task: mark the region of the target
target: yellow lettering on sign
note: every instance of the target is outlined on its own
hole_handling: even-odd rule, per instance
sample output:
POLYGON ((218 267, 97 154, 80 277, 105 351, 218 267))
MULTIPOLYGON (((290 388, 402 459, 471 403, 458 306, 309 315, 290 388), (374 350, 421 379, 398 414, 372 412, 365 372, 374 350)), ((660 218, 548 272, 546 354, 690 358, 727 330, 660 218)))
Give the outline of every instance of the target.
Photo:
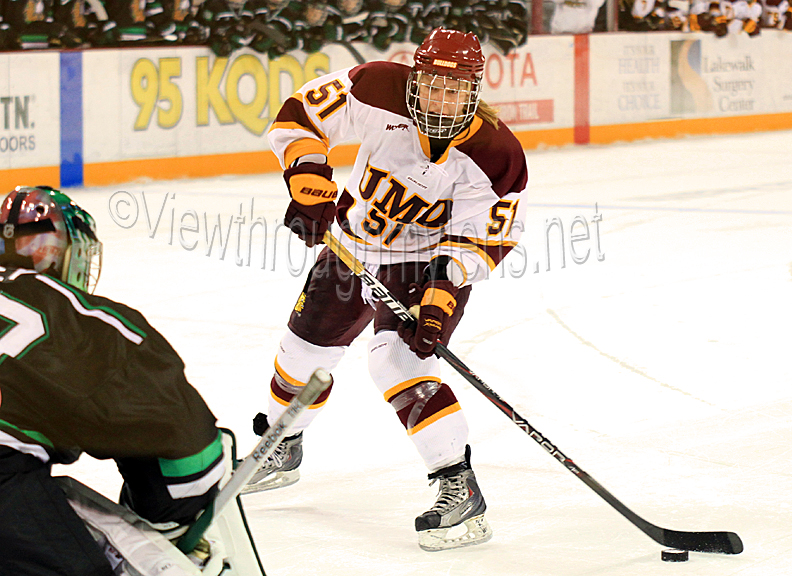
POLYGON ((252 55, 242 55, 232 62, 226 81, 226 98, 232 113, 246 129, 255 134, 260 136, 266 129, 269 119, 260 117, 267 103, 268 90, 266 71, 258 58, 252 55), (243 75, 251 75, 255 83, 255 96, 251 102, 243 103, 239 96, 239 82, 243 75))
POLYGON ((270 61, 269 72, 269 84, 270 88, 269 99, 269 114, 274 120, 282 104, 288 97, 299 89, 305 83, 303 68, 297 59, 289 55, 285 55, 281 57, 270 61), (284 92, 284 86, 280 85, 283 74, 289 75, 292 84, 284 92))
MULTIPOLYGON (((258 56, 246 53, 231 61, 227 58, 196 57, 195 86, 196 126, 210 125, 210 109, 220 125, 241 124, 250 132, 259 136, 265 132, 270 120, 274 119, 283 102, 306 82, 330 72, 329 56, 321 53, 307 55, 304 66, 294 56, 286 55, 270 61, 268 71, 258 56), (247 90, 244 75, 253 80, 253 91, 247 90)), ((169 57, 160 59, 157 63, 144 57, 136 61, 131 71, 130 86, 132 98, 139 108, 134 124, 135 131, 147 130, 156 109, 158 127, 169 129, 178 126, 184 111, 184 98, 177 80, 182 76, 182 58, 169 57)))
POLYGON ((140 109, 134 124, 134 130, 139 131, 147 129, 157 102, 159 89, 157 68, 151 60, 143 58, 136 61, 133 67, 130 78, 132 98, 140 109))
POLYGON ((216 58, 211 70, 209 68, 209 57, 197 57, 196 62, 196 122, 198 126, 205 126, 209 124, 209 108, 213 110, 220 124, 233 124, 235 120, 228 106, 221 93, 219 88, 228 60, 227 58, 216 58))
POLYGON ((304 68, 305 72, 305 82, 307 82, 330 72, 329 57, 321 52, 316 52, 307 56, 304 68))
POLYGON ((158 125, 163 128, 172 128, 178 123, 181 117, 183 108, 183 100, 179 87, 170 79, 175 77, 178 78, 181 74, 181 58, 161 58, 159 61, 159 100, 168 102, 169 106, 167 110, 160 106, 158 108, 158 125))

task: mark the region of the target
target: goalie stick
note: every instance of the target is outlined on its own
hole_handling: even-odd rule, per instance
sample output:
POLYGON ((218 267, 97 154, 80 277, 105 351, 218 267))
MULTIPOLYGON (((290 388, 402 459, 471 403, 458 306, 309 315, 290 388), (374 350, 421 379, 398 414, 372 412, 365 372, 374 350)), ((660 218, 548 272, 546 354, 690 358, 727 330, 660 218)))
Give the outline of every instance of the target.
MULTIPOLYGON (((648 536, 661 545, 672 548, 700 552, 731 554, 740 554, 743 550, 743 544, 739 536, 733 532, 692 532, 672 530, 659 527, 647 521, 632 511, 563 453, 546 437, 521 416, 443 344, 438 342, 435 349, 437 356, 443 359, 467 381, 515 423, 523 431, 623 516, 648 536)), ((324 236, 324 243, 367 285, 371 288, 373 294, 377 297, 402 320, 415 322, 415 318, 365 266, 328 231, 324 236)))
POLYGON ((331 376, 324 369, 317 369, 304 388, 291 402, 285 412, 270 426, 254 449, 236 468, 228 481, 211 504, 179 540, 177 546, 185 555, 194 549, 213 520, 218 517, 227 505, 237 498, 264 461, 270 456, 285 437, 297 419, 319 396, 332 382, 331 376))

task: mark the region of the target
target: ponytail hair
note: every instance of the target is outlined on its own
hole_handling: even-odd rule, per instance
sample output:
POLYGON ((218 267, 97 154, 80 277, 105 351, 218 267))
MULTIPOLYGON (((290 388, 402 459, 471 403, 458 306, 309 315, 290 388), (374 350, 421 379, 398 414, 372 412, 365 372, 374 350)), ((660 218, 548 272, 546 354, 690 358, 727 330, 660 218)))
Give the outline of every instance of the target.
POLYGON ((498 127, 498 116, 499 110, 487 104, 484 100, 480 100, 476 111, 476 115, 482 118, 485 122, 487 122, 492 125, 497 129, 498 127))

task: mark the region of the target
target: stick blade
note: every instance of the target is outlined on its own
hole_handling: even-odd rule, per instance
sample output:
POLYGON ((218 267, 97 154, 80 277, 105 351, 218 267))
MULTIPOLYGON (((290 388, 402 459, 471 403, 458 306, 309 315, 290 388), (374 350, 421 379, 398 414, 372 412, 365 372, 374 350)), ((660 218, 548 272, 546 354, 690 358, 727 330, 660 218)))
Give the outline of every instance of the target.
POLYGON ((712 553, 731 554, 740 554, 744 549, 743 544, 740 538, 736 533, 730 532, 685 532, 663 529, 662 540, 662 544, 669 547, 681 550, 712 553))

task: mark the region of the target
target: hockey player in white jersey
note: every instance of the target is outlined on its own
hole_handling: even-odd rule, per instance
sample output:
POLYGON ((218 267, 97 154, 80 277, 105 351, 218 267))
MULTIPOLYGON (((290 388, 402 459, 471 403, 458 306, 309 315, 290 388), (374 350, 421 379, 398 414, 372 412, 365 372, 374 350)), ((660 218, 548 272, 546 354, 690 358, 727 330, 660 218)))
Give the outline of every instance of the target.
MULTIPOLYGON (((291 199, 284 222, 310 246, 320 243, 328 228, 401 300, 417 311, 418 325, 404 327, 391 311, 364 290, 360 280, 326 247, 310 272, 277 353, 269 403, 269 423, 279 416, 317 367, 333 371, 349 345, 373 319, 375 335, 369 343, 368 367, 372 380, 395 411, 440 490, 435 506, 415 519, 421 548, 435 550, 486 542, 493 534, 484 517, 486 506, 471 466, 467 424, 453 390, 441 380, 439 359, 433 353, 437 341, 447 342, 462 316, 473 284, 486 278, 518 241, 522 208, 519 202, 528 180, 525 156, 517 139, 480 98, 484 58, 476 35, 436 28, 416 51, 414 67, 388 62, 373 62, 335 72, 308 82, 284 103, 269 133, 269 141, 283 168, 291 199), (354 138, 362 142, 351 175, 339 198, 327 159, 329 149, 354 138), (454 539, 447 536, 450 527, 464 525, 468 532, 454 539)), ((297 423, 296 431, 246 488, 247 493, 297 482, 302 452, 302 432, 325 405, 329 389, 297 423)), ((267 426, 267 417, 259 414, 253 426, 260 435, 267 426)))

